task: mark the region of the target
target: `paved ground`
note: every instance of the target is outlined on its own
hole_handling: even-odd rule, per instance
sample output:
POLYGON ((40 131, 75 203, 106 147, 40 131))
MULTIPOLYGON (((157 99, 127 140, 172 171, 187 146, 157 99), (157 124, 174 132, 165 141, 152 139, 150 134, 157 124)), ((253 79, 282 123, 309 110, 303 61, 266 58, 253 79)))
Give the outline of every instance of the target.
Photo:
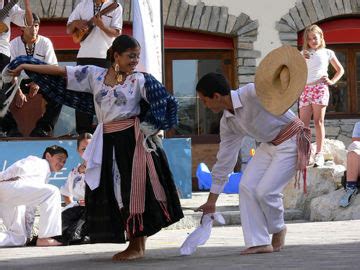
POLYGON ((0 270, 33 269, 67 270, 76 269, 169 269, 173 270, 180 269, 293 269, 359 269, 360 241, 360 220, 355 221, 349 221, 314 223, 294 223, 288 224, 287 247, 279 253, 245 256, 240 256, 239 253, 244 247, 242 232, 239 226, 214 227, 211 238, 205 245, 199 248, 194 255, 185 257, 179 255, 179 248, 186 237, 193 229, 167 230, 162 231, 148 240, 148 247, 146 258, 133 262, 117 263, 111 262, 111 256, 116 252, 125 248, 125 245, 105 244, 45 248, 29 247, 0 249, 0 270))

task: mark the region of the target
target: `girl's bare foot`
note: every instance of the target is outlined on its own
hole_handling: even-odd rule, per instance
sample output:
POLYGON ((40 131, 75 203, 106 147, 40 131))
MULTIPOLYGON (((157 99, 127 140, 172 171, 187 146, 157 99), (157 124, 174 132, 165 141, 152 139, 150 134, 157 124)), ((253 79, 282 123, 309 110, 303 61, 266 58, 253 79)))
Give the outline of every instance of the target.
POLYGON ((61 246, 62 244, 63 243, 59 242, 56 240, 52 238, 38 238, 36 242, 36 246, 61 246))
POLYGON ((274 233, 272 237, 272 244, 274 252, 279 252, 283 247, 284 249, 285 243, 285 238, 287 230, 287 227, 284 228, 284 229, 277 233, 274 233))
POLYGON ((146 237, 137 237, 139 238, 130 239, 130 241, 128 247, 123 251, 116 254, 112 257, 112 260, 117 261, 126 261, 138 259, 144 257, 145 253, 145 247, 146 237))
POLYGON ((262 253, 271 253, 273 252, 273 248, 272 245, 264 245, 262 246, 256 246, 248 248, 240 252, 241 255, 246 255, 262 253))

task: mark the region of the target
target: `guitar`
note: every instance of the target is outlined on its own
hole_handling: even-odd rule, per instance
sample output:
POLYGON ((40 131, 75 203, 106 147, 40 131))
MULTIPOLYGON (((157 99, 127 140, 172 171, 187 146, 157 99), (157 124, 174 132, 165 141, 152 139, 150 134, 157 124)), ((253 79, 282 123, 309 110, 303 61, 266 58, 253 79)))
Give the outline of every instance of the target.
POLYGON ((91 32, 95 26, 95 25, 93 22, 93 21, 96 16, 102 16, 107 14, 116 9, 119 5, 117 2, 114 2, 102 10, 100 11, 88 21, 86 22, 87 28, 86 30, 79 29, 75 29, 73 33, 72 34, 72 38, 74 43, 79 43, 87 38, 87 37, 91 32))
POLYGON ((5 19, 9 12, 12 8, 19 0, 12 0, 6 4, 0 12, 0 34, 6 32, 8 32, 9 28, 3 21, 5 19))

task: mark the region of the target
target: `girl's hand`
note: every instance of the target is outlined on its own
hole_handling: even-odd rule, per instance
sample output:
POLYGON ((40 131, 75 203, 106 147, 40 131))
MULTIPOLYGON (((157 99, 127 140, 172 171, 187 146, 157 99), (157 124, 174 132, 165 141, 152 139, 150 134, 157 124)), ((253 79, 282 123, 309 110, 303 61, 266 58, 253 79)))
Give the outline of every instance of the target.
POLYGON ((332 85, 335 83, 333 81, 328 78, 328 76, 324 76, 321 78, 321 82, 328 85, 332 85))
POLYGON ((303 50, 303 55, 305 59, 309 59, 310 57, 310 52, 307 50, 303 50))
POLYGON ((22 70, 24 70, 24 66, 22 64, 20 65, 16 68, 12 70, 8 70, 8 72, 11 76, 15 77, 19 76, 22 70))
POLYGON ((84 163, 82 164, 78 167, 78 172, 81 173, 85 173, 86 169, 86 165, 84 163))

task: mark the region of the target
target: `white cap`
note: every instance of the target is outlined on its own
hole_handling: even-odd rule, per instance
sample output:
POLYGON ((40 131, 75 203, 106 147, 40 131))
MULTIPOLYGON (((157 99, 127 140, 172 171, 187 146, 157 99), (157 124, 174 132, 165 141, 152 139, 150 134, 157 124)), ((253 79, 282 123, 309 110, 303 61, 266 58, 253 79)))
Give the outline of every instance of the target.
POLYGON ((360 138, 360 121, 358 122, 354 125, 354 127, 352 137, 355 138, 360 138))

